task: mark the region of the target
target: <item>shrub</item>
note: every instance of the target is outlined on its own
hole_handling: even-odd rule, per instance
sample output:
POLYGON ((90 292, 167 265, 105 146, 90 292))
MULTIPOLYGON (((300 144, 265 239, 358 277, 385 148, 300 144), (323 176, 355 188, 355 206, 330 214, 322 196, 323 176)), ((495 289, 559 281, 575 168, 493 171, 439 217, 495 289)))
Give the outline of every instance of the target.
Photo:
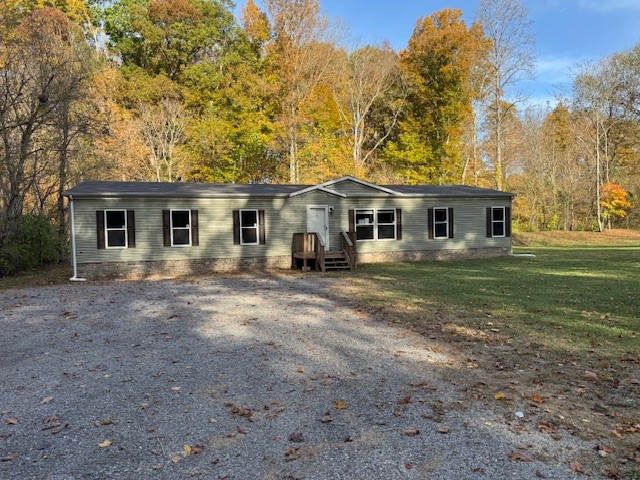
POLYGON ((55 227, 44 217, 33 215, 25 215, 19 219, 13 233, 6 236, 0 247, 0 276, 11 275, 33 269, 46 264, 59 262, 61 254, 64 250, 64 240, 59 235, 55 227))

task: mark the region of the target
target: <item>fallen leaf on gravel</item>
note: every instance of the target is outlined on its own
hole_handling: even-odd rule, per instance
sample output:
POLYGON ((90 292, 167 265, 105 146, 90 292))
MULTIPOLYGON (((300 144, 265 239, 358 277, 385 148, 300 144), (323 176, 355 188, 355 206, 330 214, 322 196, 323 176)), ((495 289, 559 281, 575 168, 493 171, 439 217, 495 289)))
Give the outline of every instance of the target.
POLYGON ((20 453, 18 452, 10 452, 5 456, 0 459, 3 462, 11 461, 17 459, 20 455, 20 453))
POLYGON ((575 472, 576 473, 584 473, 583 467, 581 463, 578 461, 572 461, 570 465, 571 470, 575 472))
POLYGON ((290 442, 299 443, 303 443, 305 440, 303 434, 299 432, 295 432, 290 434, 288 438, 290 442))
POLYGON ((191 447, 191 453, 195 455, 200 453, 204 450, 204 446, 202 445, 195 445, 191 447))
POLYGON ((405 435, 412 437, 420 434, 420 431, 414 428, 409 428, 405 431, 405 435))
POLYGON ((607 472, 607 476, 608 478, 617 479, 621 479, 623 478, 620 473, 616 468, 612 468, 607 472))
POLYGON ((173 463, 177 463, 181 461, 181 459, 183 458, 178 455, 174 455, 170 458, 173 463))
POLYGON ((10 436, 11 438, 11 434, 7 433, 2 433, 4 434, 0 434, 0 440, 5 440, 9 438, 10 436))
POLYGON ((8 425, 16 425, 19 423, 17 418, 13 417, 8 419, 4 422, 8 425))
POLYGON ((186 457, 190 455, 191 455, 192 451, 191 445, 185 444, 183 446, 183 456, 186 457))
POLYGON ((407 396, 404 397, 398 400, 397 403, 401 405, 406 404, 408 404, 412 402, 412 397, 407 395, 407 396))
POLYGON ((52 396, 48 396, 44 398, 40 401, 40 404, 46 404, 50 403, 53 399, 53 397, 52 396))
POLYGON ((596 449, 597 450, 599 455, 604 458, 613 452, 613 448, 603 445, 598 445, 597 444, 596 449))
POLYGON ((533 461, 533 458, 527 453, 523 451, 519 450, 515 450, 509 454, 508 459, 511 461, 516 461, 529 462, 533 461))
POLYGON ((539 395, 535 394, 533 394, 531 398, 533 402, 538 403, 544 403, 545 401, 545 399, 539 395))
POLYGON ((99 447, 102 448, 106 448, 112 445, 113 443, 113 441, 108 439, 98 444, 99 447))
POLYGON ((409 463, 407 463, 406 462, 405 467, 407 470, 411 470, 413 468, 413 464, 409 463))
POLYGON ((599 381, 599 377, 596 373, 589 371, 585 371, 583 374, 583 378, 585 378, 585 379, 593 382, 597 382, 599 381))
POLYGON ((288 447, 285 451, 284 456, 287 461, 291 461, 296 459, 300 457, 299 448, 300 447, 296 447, 290 446, 292 447, 288 447))
POLYGON ((104 426, 113 425, 114 423, 112 419, 111 418, 108 418, 104 419, 100 419, 96 421, 96 425, 100 426, 104 426))
POLYGON ((322 417, 320 421, 323 423, 329 423, 333 421, 332 417, 327 413, 322 417))
POLYGON ((499 392, 495 394, 495 399, 498 400, 503 400, 505 397, 504 393, 500 392, 499 392))
POLYGON ((336 400, 334 403, 334 408, 340 410, 346 409, 347 407, 347 405, 345 401, 341 400, 336 400))
POLYGON ((68 427, 68 424, 63 424, 57 415, 51 415, 44 418, 42 424, 41 430, 45 431, 46 430, 50 430, 52 434, 56 434, 68 427))
POLYGON ((445 426, 441 426, 443 427, 439 427, 437 430, 438 433, 445 434, 449 433, 449 428, 445 426))
POLYGON ((304 368, 297 368, 297 372, 303 374, 304 372, 304 368))
POLYGON ((171 391, 175 393, 180 392, 181 388, 182 387, 173 387, 172 386, 171 391))
POLYGON ((225 404, 229 409, 231 414, 232 414, 245 417, 252 417, 253 415, 253 411, 249 408, 241 406, 231 403, 225 403, 225 404))

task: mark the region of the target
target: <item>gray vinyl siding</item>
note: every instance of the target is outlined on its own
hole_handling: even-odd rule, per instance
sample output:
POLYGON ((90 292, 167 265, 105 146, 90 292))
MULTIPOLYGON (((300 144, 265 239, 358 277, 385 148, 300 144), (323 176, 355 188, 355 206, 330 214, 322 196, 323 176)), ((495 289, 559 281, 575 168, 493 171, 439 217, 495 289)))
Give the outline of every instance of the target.
POLYGON ((327 187, 331 190, 348 195, 392 195, 377 189, 359 183, 348 180, 345 180, 334 184, 327 187))
POLYGON ((360 241, 357 246, 359 252, 375 252, 486 248, 496 247, 510 248, 510 238, 486 238, 486 208, 493 206, 511 206, 508 198, 439 198, 380 196, 380 192, 373 192, 365 186, 361 186, 373 193, 372 197, 344 198, 319 191, 314 191, 292 198, 283 197, 267 198, 239 198, 227 197, 218 199, 202 198, 183 199, 141 198, 120 199, 110 198, 74 199, 77 258, 80 263, 217 258, 256 257, 291 255, 292 233, 306 232, 306 213, 308 205, 333 206, 335 211, 329 215, 330 249, 340 249, 340 232, 349 230, 348 211, 352 209, 381 208, 402 209, 403 240, 360 241), (98 250, 96 239, 96 210, 125 209, 135 211, 136 236, 136 248, 98 250), (199 246, 185 247, 163 247, 162 209, 198 209, 199 219, 199 246), (266 245, 233 245, 233 210, 256 209, 265 211, 266 245), (428 240, 427 211, 429 207, 454 207, 455 239, 428 240))

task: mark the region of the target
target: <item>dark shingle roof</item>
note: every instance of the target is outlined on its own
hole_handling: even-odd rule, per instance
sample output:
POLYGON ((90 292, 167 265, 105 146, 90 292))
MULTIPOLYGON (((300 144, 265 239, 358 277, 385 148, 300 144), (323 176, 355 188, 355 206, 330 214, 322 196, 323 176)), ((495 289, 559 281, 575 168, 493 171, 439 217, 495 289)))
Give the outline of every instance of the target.
POLYGON ((98 197, 206 197, 229 196, 287 196, 291 193, 306 187, 302 185, 256 184, 231 184, 160 182, 123 182, 101 181, 88 181, 80 184, 64 192, 65 196, 98 197))
MULTIPOLYGON (((309 185, 257 184, 228 184, 165 182, 124 182, 102 181, 86 181, 62 193, 66 196, 85 197, 165 197, 182 198, 238 196, 268 197, 281 196, 287 197, 293 193, 309 187, 309 185)), ((383 187, 405 195, 411 196, 456 197, 513 197, 511 193, 488 189, 466 186, 412 185, 386 185, 383 187)), ((379 195, 380 191, 372 194, 379 195)), ((327 189, 332 189, 330 185, 327 189)))
POLYGON ((385 187, 396 191, 404 195, 427 196, 443 196, 466 197, 512 197, 513 193, 496 190, 463 185, 386 185, 385 187))

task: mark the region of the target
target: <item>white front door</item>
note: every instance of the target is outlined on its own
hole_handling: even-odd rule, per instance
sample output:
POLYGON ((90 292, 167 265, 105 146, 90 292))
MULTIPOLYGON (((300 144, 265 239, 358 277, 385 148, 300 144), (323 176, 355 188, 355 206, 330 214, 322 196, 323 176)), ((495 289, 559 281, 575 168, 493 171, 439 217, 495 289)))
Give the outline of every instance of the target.
POLYGON ((307 206, 307 232, 316 232, 323 241, 326 250, 329 250, 329 244, 328 207, 326 206, 307 206))

